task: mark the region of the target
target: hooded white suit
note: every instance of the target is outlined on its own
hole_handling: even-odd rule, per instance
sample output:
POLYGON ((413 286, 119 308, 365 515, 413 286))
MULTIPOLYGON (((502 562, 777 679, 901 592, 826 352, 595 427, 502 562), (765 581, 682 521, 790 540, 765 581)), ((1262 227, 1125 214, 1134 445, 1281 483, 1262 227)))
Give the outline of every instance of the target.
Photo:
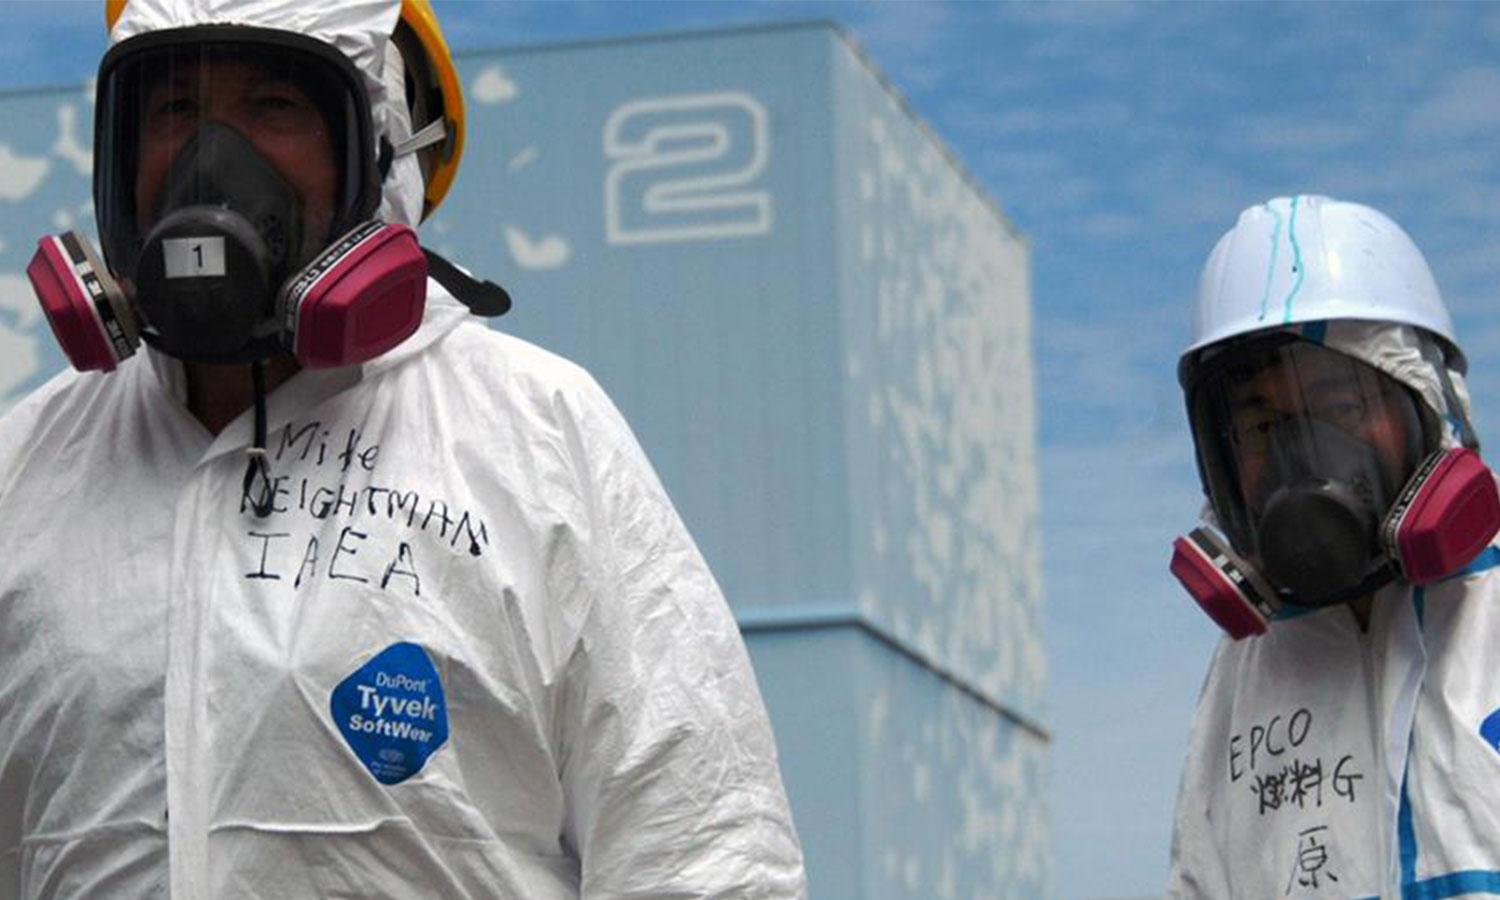
MULTIPOLYGON (((1345 604, 1283 618, 1258 637, 1220 643, 1201 694, 1177 804, 1169 895, 1198 898, 1437 898, 1500 894, 1500 548, 1491 545, 1461 573, 1423 589, 1400 581, 1377 592, 1366 631, 1345 604)), ((1460 372, 1446 372, 1453 391, 1445 393, 1436 360, 1422 357, 1411 327, 1334 321, 1313 327, 1322 343, 1363 360, 1409 385, 1448 423, 1444 446, 1456 446, 1456 416, 1445 396, 1466 407, 1467 397, 1460 372)))
MULTIPOLYGON (((801 897, 805 892, 799 848, 781 786, 772 736, 739 633, 720 592, 624 421, 586 372, 538 349, 490 330, 431 282, 426 317, 416 336, 365 366, 299 373, 268 398, 274 513, 259 519, 240 496, 251 414, 212 437, 186 410, 181 365, 154 352, 135 355, 112 374, 62 373, 0 422, 0 898, 662 898, 801 897)), ((380 84, 401 82, 385 49, 398 4, 341 2, 321 11, 304 2, 160 5, 134 0, 113 37, 213 20, 283 26, 333 42, 368 74, 378 126, 398 141, 410 127, 380 84)), ((386 186, 384 216, 414 221, 422 190, 413 164, 399 159, 386 186)))

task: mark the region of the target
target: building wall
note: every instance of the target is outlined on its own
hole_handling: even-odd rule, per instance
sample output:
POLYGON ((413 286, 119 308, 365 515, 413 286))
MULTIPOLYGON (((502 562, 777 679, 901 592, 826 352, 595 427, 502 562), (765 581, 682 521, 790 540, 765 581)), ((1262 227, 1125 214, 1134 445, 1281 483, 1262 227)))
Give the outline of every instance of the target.
MULTIPOLYGON (((1047 896, 1053 880, 1044 788, 1049 745, 1041 699, 1044 680, 1027 244, 836 27, 803 25, 480 53, 459 60, 470 102, 468 151, 452 195, 422 233, 425 243, 512 290, 516 310, 495 324, 585 364, 625 411, 720 581, 744 629, 779 739, 785 777, 807 853, 813 898, 958 898, 1047 896)), ((0 97, 0 410, 62 366, 23 271, 40 233, 74 226, 90 232, 88 98, 80 91, 0 97)))
POLYGON ((868 754, 864 779, 865 897, 1030 897, 1050 895, 1050 839, 1044 795, 1048 744, 1042 700, 1046 671, 1043 648, 1028 244, 855 49, 837 39, 833 54, 840 281, 855 607, 867 630, 858 696, 864 743, 884 750, 868 754))
POLYGON ((642 441, 737 609, 833 602, 852 594, 841 403, 841 319, 836 284, 835 180, 830 135, 828 31, 794 29, 643 41, 520 49, 462 59, 463 76, 472 96, 470 146, 455 192, 432 223, 437 245, 506 284, 516 309, 496 325, 584 363, 616 400, 642 441), (645 208, 652 197, 685 210, 652 213, 645 208))
POLYGON ((1041 637, 1041 592, 1028 244, 988 198, 971 184, 938 142, 849 46, 840 41, 835 50, 833 111, 836 115, 840 297, 843 308, 847 437, 854 516, 855 585, 860 613, 930 661, 1004 707, 1028 719, 1038 719, 1046 670, 1041 637))

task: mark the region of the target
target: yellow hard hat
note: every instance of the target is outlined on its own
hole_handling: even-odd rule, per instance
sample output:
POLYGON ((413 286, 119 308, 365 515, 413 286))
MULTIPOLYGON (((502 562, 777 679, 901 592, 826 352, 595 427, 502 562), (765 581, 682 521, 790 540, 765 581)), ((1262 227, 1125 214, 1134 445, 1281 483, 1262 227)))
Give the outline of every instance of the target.
MULTIPOLYGON (((461 86, 453 60, 429 0, 402 0, 400 20, 393 38, 406 66, 414 131, 439 118, 444 121, 444 139, 418 152, 425 180, 423 219, 429 217, 449 190, 456 175, 464 146, 466 119, 461 86)), ((129 0, 105 0, 106 26, 112 29, 129 0)))

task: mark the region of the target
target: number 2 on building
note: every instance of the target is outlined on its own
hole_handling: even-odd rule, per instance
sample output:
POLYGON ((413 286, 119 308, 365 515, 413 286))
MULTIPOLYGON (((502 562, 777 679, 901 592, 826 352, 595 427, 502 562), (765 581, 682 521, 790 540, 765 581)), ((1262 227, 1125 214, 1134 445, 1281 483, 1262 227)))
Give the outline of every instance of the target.
POLYGON ((635 100, 616 108, 607 119, 603 134, 604 154, 611 162, 605 178, 604 196, 606 239, 609 244, 630 244, 703 241, 768 234, 772 225, 772 199, 769 192, 754 186, 766 168, 771 147, 767 111, 757 99, 739 91, 668 96, 635 100))

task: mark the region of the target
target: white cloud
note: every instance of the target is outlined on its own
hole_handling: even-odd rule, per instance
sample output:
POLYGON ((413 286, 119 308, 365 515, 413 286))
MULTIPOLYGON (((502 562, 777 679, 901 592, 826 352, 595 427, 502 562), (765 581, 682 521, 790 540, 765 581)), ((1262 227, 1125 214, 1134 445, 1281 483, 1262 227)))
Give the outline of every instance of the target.
POLYGON ((29 197, 42 183, 50 168, 50 163, 47 159, 17 156, 8 144, 0 144, 0 199, 18 201, 29 197))
POLYGON ((14 393, 17 388, 36 374, 39 366, 38 339, 34 331, 42 315, 28 280, 20 275, 0 273, 0 312, 10 315, 0 315, 0 415, 18 398, 14 393))
MULTIPOLYGON (((1500 439, 1500 367, 1485 364, 1490 360, 1500 359, 1500 325, 1494 324, 1492 316, 1473 330, 1459 329, 1458 338, 1471 364, 1467 378, 1474 415, 1474 425, 1486 448, 1493 448, 1500 439)), ((1500 304, 1500 293, 1493 286, 1485 297, 1491 310, 1500 304)))
POLYGON ((994 59, 985 61, 978 71, 974 87, 982 89, 987 100, 1008 95, 1034 95, 1048 86, 1048 81, 1042 73, 1035 70, 1017 68, 1012 60, 1004 59, 994 59))
POLYGON ((1132 124, 1134 117, 1131 107, 1126 103, 1119 101, 1088 101, 1066 106, 1018 108, 992 114, 997 131, 1018 134, 1057 134, 1061 132, 1116 131, 1132 124))
POLYGON ((1261 150, 1280 152, 1295 151, 1313 153, 1344 149, 1368 137, 1371 130, 1367 126, 1350 122, 1330 121, 1300 121, 1290 115, 1268 115, 1242 119, 1232 138, 1243 146, 1261 150))
POLYGON ((1138 461, 1139 447, 1126 455, 1115 443, 1165 431, 1176 432, 1181 426, 1181 394, 1174 375, 1177 357, 1189 336, 1189 313, 1187 296, 1176 302, 1163 302, 1173 288, 1163 284, 1141 296, 1142 286, 1119 284, 1113 294, 1093 297, 1091 302, 1076 303, 1066 311, 1056 308, 1041 316, 1035 338, 1039 397, 1046 446, 1097 441, 1114 448, 1114 452, 1138 461))
MULTIPOLYGON (((30 330, 38 324, 42 316, 41 309, 28 279, 21 275, 6 273, 0 275, 0 311, 11 314, 16 327, 23 331, 30 330)), ((0 359, 5 358, 0 353, 0 359)))
POLYGON ((484 104, 498 104, 512 101, 520 94, 519 88, 499 64, 486 67, 476 78, 470 87, 471 95, 477 102, 484 104))
POLYGON ((1147 226, 1138 216, 1129 213, 1110 211, 1103 211, 1086 214, 1077 224, 1076 229, 1079 234, 1089 237, 1110 240, 1115 240, 1139 236, 1146 230, 1147 226))
POLYGON ((1406 130, 1411 139, 1428 140, 1438 137, 1456 137, 1491 131, 1500 127, 1500 67, 1476 66, 1454 72, 1435 93, 1413 111, 1406 123, 1406 130))
MULTIPOLYGON (((1189 147, 1165 150, 1138 168, 1129 186, 1131 193, 1140 198, 1150 220, 1157 229, 1188 228, 1200 231, 1204 245, 1202 251, 1205 258, 1214 238, 1230 226, 1243 208, 1270 195, 1249 185, 1245 171, 1220 155, 1202 156, 1189 147)), ((1278 185, 1272 193, 1298 189, 1296 185, 1278 185)))
POLYGON ((1019 25, 1042 26, 1050 29, 1071 28, 1113 28, 1137 22, 1143 13, 1142 8, 1126 3, 1060 3, 1026 3, 1008 4, 1004 7, 1008 19, 1019 25))
POLYGON ((4 413, 19 397, 15 391, 36 373, 39 367, 38 342, 34 336, 13 332, 0 324, 0 414, 4 413))
POLYGON ((558 235, 550 235, 537 239, 533 239, 518 228, 506 225, 504 231, 508 248, 515 262, 524 269, 541 270, 555 269, 564 265, 571 256, 571 248, 567 241, 558 235))
POLYGON ((1039 150, 1023 149, 1005 149, 992 147, 987 149, 977 162, 987 170, 993 170, 1013 176, 1053 176, 1061 173, 1067 168, 1067 163, 1060 155, 1039 150))
POLYGON ((1427 256, 1441 287, 1449 288, 1448 304, 1454 311, 1458 311, 1450 290, 1460 284, 1477 282, 1488 287, 1490 296, 1484 298, 1487 304, 1496 303, 1495 290, 1500 287, 1500 236, 1491 230, 1488 234, 1476 234, 1458 246, 1438 253, 1430 246, 1423 248, 1427 256))
POLYGON ((1011 174, 991 172, 999 196, 1006 198, 1006 207, 1010 209, 1025 208, 1034 215, 1040 212, 1051 213, 1070 212, 1091 204, 1098 199, 1103 185, 1090 177, 1068 174, 1038 179, 1023 172, 1011 174))
POLYGON ((78 138, 77 108, 70 103, 59 106, 57 113, 58 135, 52 147, 53 154, 72 164, 81 175, 89 178, 92 174, 92 150, 78 138))
POLYGON ((540 156, 540 152, 535 145, 529 145, 513 155, 507 162, 507 171, 516 172, 533 164, 540 156))
POLYGON ((1336 188, 1350 198, 1378 204, 1380 198, 1423 196, 1427 205, 1445 205, 1460 192, 1454 190, 1454 184, 1470 185, 1481 182, 1497 173, 1491 148, 1469 149, 1440 144, 1418 143, 1393 155, 1341 167, 1326 189, 1332 194, 1336 188))
POLYGON ((1172 539, 1195 525, 1201 502, 1186 428, 1131 439, 1045 447, 1041 455, 1048 650, 1050 657, 1049 707, 1052 711, 1054 791, 1058 847, 1094 845, 1105 864, 1099 870, 1072 875, 1068 896, 1120 896, 1119 873, 1131 856, 1150 856, 1158 884, 1164 882, 1172 806, 1194 701, 1218 632, 1167 571, 1172 539), (1142 824, 1127 837, 1119 833, 1118 816, 1127 810, 1142 824))
POLYGON ((958 70, 959 62, 939 50, 951 43, 953 35, 961 32, 955 28, 955 18, 965 18, 982 10, 970 9, 960 5, 933 3, 880 3, 874 4, 849 5, 850 14, 844 18, 859 45, 863 47, 885 73, 906 90, 928 90, 951 80, 958 70))
MULTIPOLYGON (((1438 210, 1444 218, 1454 218, 1468 220, 1466 224, 1476 222, 1495 224, 1500 217, 1500 184, 1475 181, 1466 191, 1454 193, 1444 198, 1438 210)), ((1468 232, 1464 239, 1472 241, 1474 235, 1468 232)), ((1500 264, 1500 257, 1496 257, 1495 263, 1500 264)))

